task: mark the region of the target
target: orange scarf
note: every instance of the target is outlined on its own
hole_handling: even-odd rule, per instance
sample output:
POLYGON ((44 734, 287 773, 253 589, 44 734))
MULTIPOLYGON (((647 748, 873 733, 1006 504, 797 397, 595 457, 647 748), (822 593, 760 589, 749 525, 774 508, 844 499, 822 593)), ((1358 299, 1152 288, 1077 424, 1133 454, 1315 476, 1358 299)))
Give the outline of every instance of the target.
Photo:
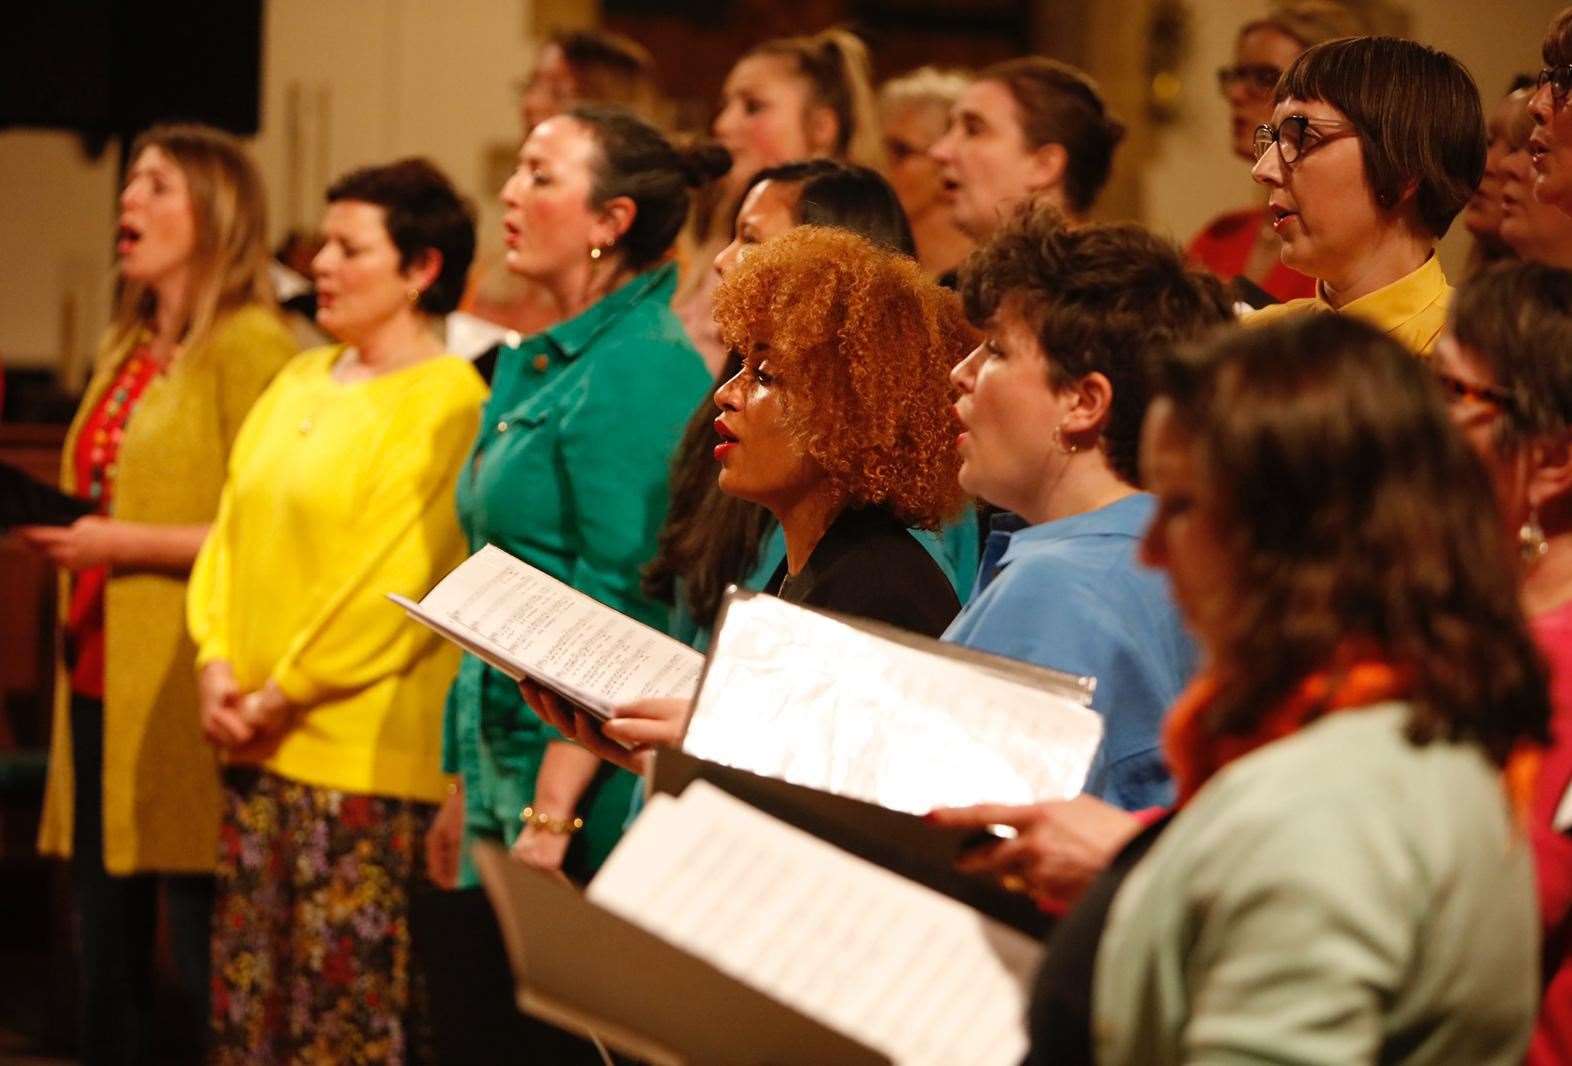
MULTIPOLYGON (((1229 763, 1269 743, 1287 737, 1326 714, 1365 708, 1379 703, 1408 696, 1413 689, 1409 672, 1378 658, 1353 657, 1346 667, 1314 673, 1305 678, 1287 699, 1261 719, 1251 733, 1239 735, 1216 735, 1207 719, 1218 692, 1217 680, 1209 674, 1198 675, 1171 707, 1163 729, 1163 749, 1177 786, 1177 807, 1186 804, 1212 775, 1229 763)), ((1541 755, 1539 748, 1523 744, 1512 755, 1503 771, 1503 784, 1520 824, 1525 825, 1541 755)))

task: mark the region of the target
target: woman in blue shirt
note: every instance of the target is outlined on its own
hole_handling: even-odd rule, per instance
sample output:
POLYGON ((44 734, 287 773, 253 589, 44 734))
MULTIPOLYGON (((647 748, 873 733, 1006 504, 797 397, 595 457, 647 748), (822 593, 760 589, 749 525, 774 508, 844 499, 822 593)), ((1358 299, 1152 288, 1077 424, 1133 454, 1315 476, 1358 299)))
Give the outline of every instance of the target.
POLYGON ((946 632, 944 640, 1098 679, 1092 706, 1105 717, 1105 739, 1090 771, 1086 792, 1130 810, 1171 801, 1171 787, 1158 745, 1161 717, 1194 670, 1195 654, 1164 576, 1138 563, 1137 547, 1153 510, 1152 498, 1137 487, 1136 448, 1147 401, 1141 370, 1147 354, 1203 333, 1232 317, 1227 301, 1216 281, 1186 268, 1176 248, 1131 224, 1070 227, 1050 208, 1023 209, 962 267, 960 286, 971 322, 986 331, 986 340, 955 369, 962 487, 1003 510, 990 529, 973 599, 946 632))

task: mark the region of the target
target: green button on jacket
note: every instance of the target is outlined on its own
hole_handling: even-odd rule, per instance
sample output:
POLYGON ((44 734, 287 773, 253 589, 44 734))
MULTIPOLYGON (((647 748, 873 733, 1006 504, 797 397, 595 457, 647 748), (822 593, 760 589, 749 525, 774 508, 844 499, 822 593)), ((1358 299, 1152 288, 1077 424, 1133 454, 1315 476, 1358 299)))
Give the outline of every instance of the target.
MULTIPOLYGON (((666 608, 640 593, 639 569, 653 556, 668 500, 667 467, 689 414, 714 383, 669 305, 677 274, 669 263, 639 275, 579 315, 501 351, 479 436, 457 484, 458 512, 472 552, 490 542, 632 617, 664 629, 666 608)), ((511 844, 519 829, 518 811, 531 800, 546 744, 559 736, 532 715, 508 677, 467 654, 446 702, 444 770, 462 774, 466 793, 466 844, 461 886, 476 883, 466 845, 476 836, 511 844)), ((577 810, 587 823, 569 849, 564 872, 582 879, 597 869, 622 831, 636 778, 604 766, 577 810)))

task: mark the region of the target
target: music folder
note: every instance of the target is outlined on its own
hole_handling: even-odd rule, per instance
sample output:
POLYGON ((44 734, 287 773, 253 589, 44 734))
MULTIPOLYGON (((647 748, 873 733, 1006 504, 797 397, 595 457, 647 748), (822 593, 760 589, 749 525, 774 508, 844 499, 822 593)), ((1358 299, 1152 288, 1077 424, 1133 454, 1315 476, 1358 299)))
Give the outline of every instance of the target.
POLYGON ((953 870, 955 855, 978 842, 975 833, 932 826, 915 816, 714 764, 674 751, 660 751, 651 775, 651 803, 584 896, 560 878, 524 867, 499 848, 477 849, 476 859, 504 932, 522 1010, 570 1030, 598 1037, 622 1051, 659 1063, 947 1062, 1014 1063, 1025 1049, 1021 1018, 1048 919, 1027 899, 953 870), (662 818, 669 829, 692 829, 692 840, 651 827, 662 818), (800 961, 803 973, 781 974, 785 958, 800 961))
POLYGON ((721 972, 718 968, 590 902, 564 878, 523 865, 494 843, 476 843, 474 859, 496 911, 515 978, 519 1009, 561 1028, 601 1041, 618 1051, 659 1066, 789 1066, 830 1063, 858 1066, 890 1063, 890 1059, 721 972))

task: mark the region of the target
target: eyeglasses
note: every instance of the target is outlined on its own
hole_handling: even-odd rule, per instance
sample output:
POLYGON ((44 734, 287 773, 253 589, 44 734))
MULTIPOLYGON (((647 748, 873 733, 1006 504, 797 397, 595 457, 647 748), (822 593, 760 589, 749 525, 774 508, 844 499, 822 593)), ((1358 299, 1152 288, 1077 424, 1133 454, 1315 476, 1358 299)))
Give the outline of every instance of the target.
POLYGON ((1266 64, 1239 64, 1234 66, 1219 67, 1216 72, 1219 90, 1225 94, 1236 85, 1242 86, 1250 95, 1259 97, 1271 94, 1282 74, 1281 68, 1266 64))
POLYGON ((1555 104, 1559 106, 1564 103, 1568 95, 1572 90, 1572 64, 1542 68, 1537 77, 1536 90, 1549 84, 1555 104))
POLYGON ((1301 114, 1287 116, 1278 126, 1266 125, 1257 126, 1253 143, 1255 160, 1260 160, 1276 143, 1284 165, 1292 165, 1316 147, 1329 141, 1356 134, 1356 130, 1350 122, 1317 121, 1314 126, 1309 118, 1301 114))
POLYGON ((1511 393, 1503 388, 1469 382, 1439 369, 1433 369, 1434 377, 1441 387, 1448 404, 1455 404, 1467 400, 1495 407, 1509 415, 1515 411, 1515 402, 1511 393))

